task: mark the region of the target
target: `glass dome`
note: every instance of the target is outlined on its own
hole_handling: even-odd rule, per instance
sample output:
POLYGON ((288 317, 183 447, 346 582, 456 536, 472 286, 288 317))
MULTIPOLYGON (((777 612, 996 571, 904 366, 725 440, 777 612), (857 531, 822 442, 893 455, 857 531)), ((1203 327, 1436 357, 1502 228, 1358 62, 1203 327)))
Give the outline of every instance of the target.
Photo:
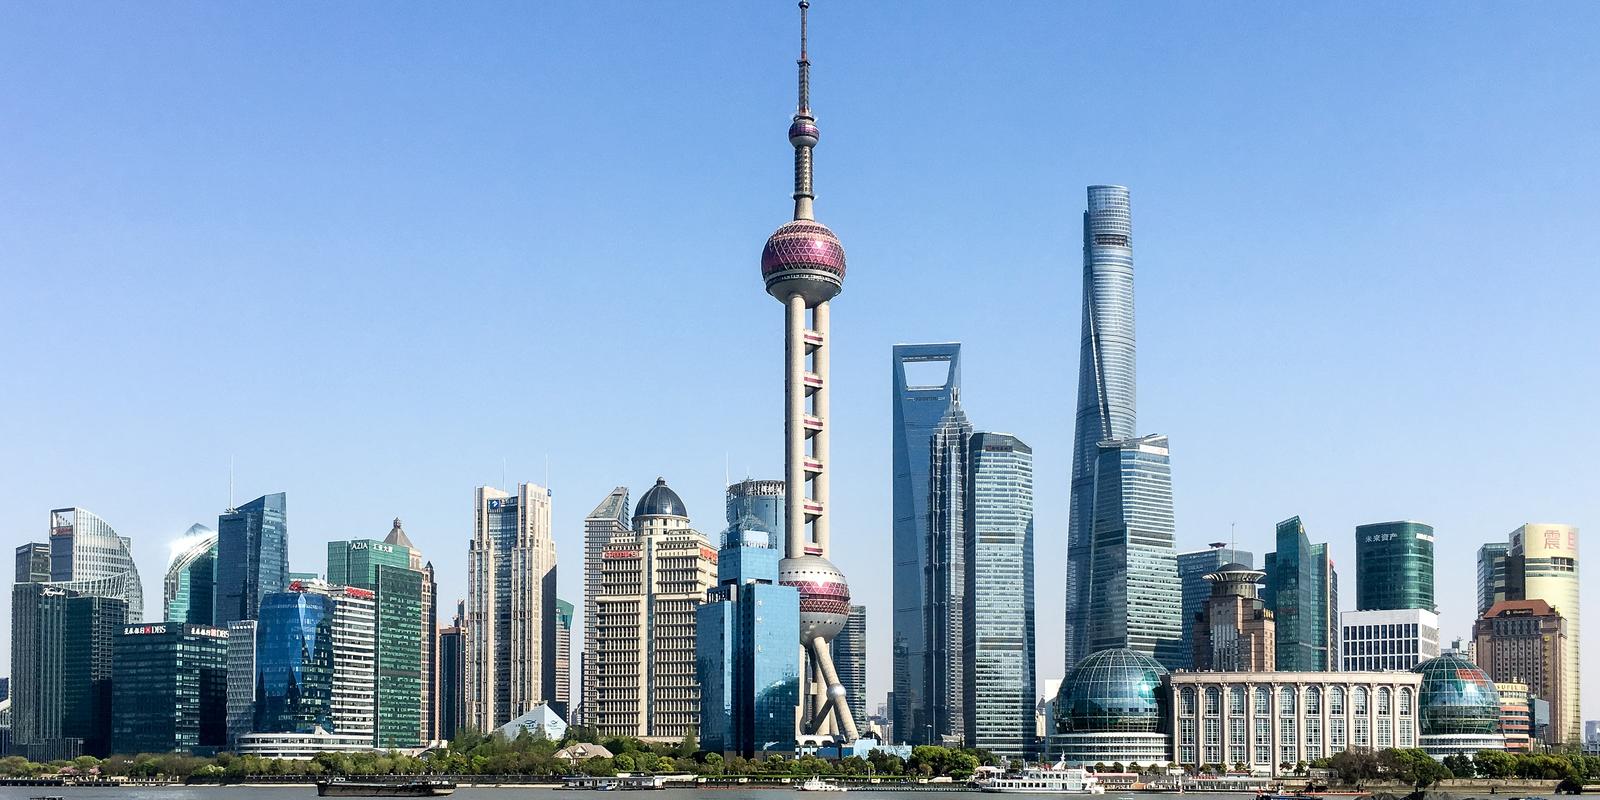
POLYGON ((1420 727, 1422 736, 1496 735, 1500 733, 1500 700, 1493 683, 1477 665, 1458 654, 1447 654, 1421 663, 1412 670, 1422 675, 1419 697, 1420 727))
POLYGON ((1162 689, 1162 679, 1168 672, 1152 657, 1127 649, 1110 649, 1093 653, 1074 666, 1062 683, 1055 702, 1055 725, 1057 733, 1116 732, 1157 733, 1162 727, 1167 699, 1162 689))

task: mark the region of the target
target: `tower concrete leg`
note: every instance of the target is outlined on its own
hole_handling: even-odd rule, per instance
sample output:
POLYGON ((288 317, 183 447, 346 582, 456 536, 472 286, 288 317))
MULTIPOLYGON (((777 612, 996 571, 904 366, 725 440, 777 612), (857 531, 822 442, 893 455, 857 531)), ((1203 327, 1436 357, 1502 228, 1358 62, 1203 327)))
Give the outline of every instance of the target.
MULTIPOLYGON (((848 705, 845 688, 839 680, 830 655, 827 642, 819 637, 812 640, 810 647, 812 659, 820 668, 827 695, 825 705, 819 708, 819 715, 824 715, 827 710, 832 709, 840 732, 844 741, 853 743, 858 737, 858 732, 848 705)), ((818 722, 813 719, 813 727, 818 722)))

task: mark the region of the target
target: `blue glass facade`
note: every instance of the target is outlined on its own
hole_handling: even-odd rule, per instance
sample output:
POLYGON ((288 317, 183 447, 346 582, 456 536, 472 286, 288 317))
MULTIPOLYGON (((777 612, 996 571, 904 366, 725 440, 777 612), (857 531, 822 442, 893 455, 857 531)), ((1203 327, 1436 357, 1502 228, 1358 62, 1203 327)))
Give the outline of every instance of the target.
POLYGON ((228 631, 216 627, 168 623, 126 625, 115 641, 112 718, 113 751, 124 754, 177 752, 210 756, 226 744, 228 631))
POLYGON ((1034 533, 1032 448, 1012 435, 980 432, 971 437, 968 449, 966 524, 966 632, 963 651, 965 666, 965 745, 988 750, 1009 759, 1033 757, 1036 674, 1033 543, 1034 533))
POLYGON ((1214 545, 1204 550, 1177 553, 1176 560, 1181 589, 1182 647, 1178 665, 1173 669, 1193 669, 1193 641, 1194 629, 1211 595, 1212 584, 1203 577, 1229 562, 1254 567, 1254 557, 1252 552, 1214 545))
POLYGON ((215 625, 223 627, 234 621, 256 619, 263 599, 267 594, 285 591, 289 581, 287 554, 286 497, 282 492, 263 496, 219 516, 213 611, 215 625))
POLYGON ((924 549, 927 554, 925 569, 924 629, 927 633, 927 661, 924 667, 931 706, 932 733, 936 739, 957 735, 965 731, 968 676, 964 651, 969 626, 967 596, 969 583, 968 540, 968 441, 974 431, 956 397, 933 433, 928 474, 929 496, 928 541, 924 549))
POLYGON ((934 726, 932 676, 927 674, 931 645, 925 610, 929 601, 930 473, 933 434, 956 401, 960 384, 960 343, 895 345, 892 356, 893 423, 892 444, 893 667, 892 686, 894 702, 891 714, 897 737, 906 742, 927 743, 934 726))
POLYGON ((1087 618, 1089 647, 1095 652, 1122 647, 1153 657, 1164 665, 1181 664, 1181 590, 1177 575, 1169 451, 1166 436, 1148 436, 1100 443, 1094 494, 1094 526, 1090 554, 1090 593, 1087 618))
POLYGON ((327 595, 304 592, 281 592, 266 595, 259 608, 256 645, 256 698, 254 733, 307 733, 317 726, 334 731, 331 715, 334 665, 332 634, 334 599, 327 595))
POLYGON ((197 524, 190 527, 174 548, 174 553, 163 582, 164 621, 208 626, 214 623, 213 609, 217 539, 216 533, 204 525, 197 524))
POLYGON ((708 751, 752 757, 764 752, 793 752, 799 692, 797 645, 799 638, 799 590, 777 584, 780 550, 761 546, 734 545, 721 548, 718 558, 718 585, 708 592, 707 601, 696 609, 696 669, 700 690, 700 743, 708 751))
POLYGON ((786 534, 785 503, 786 494, 784 480, 746 480, 727 486, 725 506, 728 531, 757 528, 768 533, 767 547, 783 550, 786 534))
POLYGON ((1079 382, 1071 473, 1066 588, 1065 664, 1075 664, 1090 653, 1088 613, 1094 580, 1092 575, 1096 466, 1100 458, 1098 443, 1111 439, 1126 439, 1136 435, 1136 358, 1134 284, 1129 197, 1127 187, 1098 185, 1088 187, 1087 208, 1083 217, 1083 268, 1079 382))
POLYGON ((1275 663, 1278 671, 1324 671, 1329 669, 1333 651, 1329 649, 1331 630, 1337 625, 1329 609, 1337 607, 1336 579, 1326 555, 1326 547, 1311 545, 1302 520, 1297 516, 1279 523, 1276 529, 1276 550, 1266 558, 1267 577, 1262 592, 1262 598, 1268 608, 1274 612, 1276 629, 1275 663))

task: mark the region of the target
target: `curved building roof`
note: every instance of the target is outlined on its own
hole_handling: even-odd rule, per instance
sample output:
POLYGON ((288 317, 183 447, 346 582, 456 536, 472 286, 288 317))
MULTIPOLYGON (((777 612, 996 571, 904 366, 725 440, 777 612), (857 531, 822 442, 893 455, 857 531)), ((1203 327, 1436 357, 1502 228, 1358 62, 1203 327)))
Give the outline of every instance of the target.
POLYGON ((658 477, 656 484, 643 495, 634 510, 634 517, 653 516, 673 516, 687 518, 688 514, 681 498, 666 485, 664 478, 658 477))
POLYGON ((1161 687, 1163 677, 1169 672, 1152 657, 1132 650, 1119 648, 1099 651, 1089 655, 1071 669, 1061 685, 1056 699, 1055 720, 1058 733, 1113 732, 1158 733, 1163 719, 1164 696, 1161 687))
POLYGON ((1500 698, 1494 684, 1477 664, 1456 653, 1450 653, 1419 663, 1412 671, 1422 674, 1419 696, 1420 729, 1423 736, 1498 735, 1501 731, 1500 698))

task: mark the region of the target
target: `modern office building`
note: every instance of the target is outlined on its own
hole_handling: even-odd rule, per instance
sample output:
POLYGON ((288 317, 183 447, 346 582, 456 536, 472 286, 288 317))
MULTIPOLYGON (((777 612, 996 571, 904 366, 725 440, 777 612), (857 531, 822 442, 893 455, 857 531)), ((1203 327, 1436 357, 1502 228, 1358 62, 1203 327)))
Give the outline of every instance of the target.
POLYGON ((813 152, 819 133, 809 102, 809 61, 806 55, 806 3, 801 3, 801 35, 797 108, 787 134, 795 154, 794 210, 792 220, 780 226, 768 239, 761 254, 761 271, 766 291, 785 306, 785 556, 779 564, 779 583, 797 587, 801 598, 800 646, 806 663, 801 673, 818 677, 802 703, 810 712, 801 714, 802 735, 836 735, 846 743, 858 739, 854 717, 832 661, 829 644, 847 622, 850 596, 846 577, 830 560, 829 484, 830 454, 830 301, 841 290, 846 268, 845 252, 837 236, 813 217, 813 152))
MULTIPOLYGON (((1566 707, 1567 695, 1578 684, 1578 676, 1566 672, 1564 657, 1569 644, 1570 623, 1543 600, 1508 600, 1494 603, 1473 625, 1474 661, 1494 681, 1524 684, 1527 697, 1546 701, 1552 710, 1566 707)), ((1558 730, 1553 724, 1543 732, 1552 737, 1558 730)))
POLYGON ((51 510, 50 547, 50 581, 81 595, 116 598, 126 602, 128 619, 138 620, 143 618, 142 583, 131 553, 131 540, 118 535, 107 522, 85 509, 71 507, 51 510))
POLYGON ((217 551, 217 533, 205 525, 195 523, 171 547, 171 555, 163 583, 163 621, 212 627, 214 620, 213 614, 215 566, 217 551))
POLYGON ((1129 193, 1124 186, 1096 185, 1087 188, 1087 207, 1083 215, 1082 316, 1078 389, 1071 474, 1066 587, 1066 664, 1075 664, 1098 648, 1091 643, 1093 583, 1097 469, 1102 459, 1101 441, 1130 439, 1136 436, 1136 350, 1134 284, 1129 193))
MULTIPOLYGON (((228 633, 226 657, 226 708, 225 715, 226 749, 237 753, 240 737, 253 732, 255 723, 255 696, 258 671, 257 652, 257 620, 241 620, 230 624, 227 629, 228 633)), ((279 627, 280 635, 287 633, 288 629, 279 627)))
POLYGON ((1238 563, 1229 563, 1217 567, 1204 577, 1211 589, 1211 594, 1199 614, 1193 630, 1190 658, 1191 669, 1206 671, 1239 672, 1272 672, 1276 667, 1276 629, 1273 615, 1259 595, 1259 585, 1266 573, 1238 563))
POLYGON ((491 487, 479 487, 475 493, 475 533, 469 549, 467 614, 465 633, 467 648, 466 715, 464 723, 475 730, 490 731, 554 698, 556 678, 556 554, 550 520, 550 493, 545 487, 522 482, 514 495, 491 487))
MULTIPOLYGON (((333 657, 333 678, 330 706, 333 731, 345 735, 363 737, 370 742, 378 742, 377 645, 376 595, 373 591, 347 586, 324 588, 333 598, 333 618, 331 630, 333 657)), ((416 700, 413 694, 406 720, 414 725, 416 718, 416 700)), ((311 586, 303 590, 317 590, 311 586)))
POLYGON ((24 544, 16 548, 15 583, 39 583, 51 581, 50 564, 50 544, 35 542, 24 544))
POLYGON ((1431 525, 1415 521, 1398 521, 1360 525, 1355 530, 1356 556, 1356 611, 1419 609, 1437 611, 1434 595, 1434 531, 1431 525))
POLYGON ((112 751, 121 754, 178 752, 207 757, 226 747, 228 630, 173 621, 126 625, 115 639, 112 687, 112 751))
POLYGON ((980 432, 970 436, 965 473, 964 543, 965 565, 963 668, 964 743, 1009 759, 1030 758, 1036 754, 1033 732, 1036 683, 1034 572, 1033 450, 1013 434, 980 432))
POLYGON ((267 594, 282 592, 289 583, 287 540, 286 496, 283 492, 262 496, 239 507, 230 509, 219 516, 213 611, 215 626, 225 627, 235 621, 257 619, 261 602, 267 594))
POLYGON ((127 602, 121 598, 87 595, 66 587, 67 583, 17 583, 12 590, 11 667, 11 714, 13 751, 37 762, 71 758, 86 754, 102 757, 110 753, 111 691, 114 638, 127 622, 127 602))
POLYGON ((1497 602, 1505 599, 1506 579, 1505 575, 1506 557, 1509 551, 1509 542, 1492 542, 1480 546, 1477 555, 1477 612, 1479 616, 1497 602))
POLYGON ((786 535, 785 524, 785 483, 781 480, 760 480, 747 478, 742 481, 729 485, 726 490, 726 521, 729 529, 742 529, 754 524, 773 535, 770 547, 779 550, 783 548, 786 535), (747 519, 754 519, 756 523, 749 523, 747 519))
MULTIPOLYGON (((285 591, 266 595, 257 606, 255 668, 255 706, 250 734, 310 733, 316 729, 333 731, 332 698, 334 678, 334 601, 329 594, 305 591, 285 591)), ((237 743, 242 743, 245 732, 229 735, 237 743)), ((230 625, 230 640, 238 628, 230 625)))
POLYGON ((1496 681, 1494 685, 1500 700, 1501 722, 1502 734, 1505 738, 1505 750, 1515 753, 1532 752, 1533 724, 1529 688, 1526 683, 1496 681))
POLYGON ((423 598, 426 575, 410 565, 418 560, 403 533, 398 518, 390 534, 395 541, 368 539, 329 542, 327 546, 327 575, 329 584, 362 589, 372 593, 375 607, 377 680, 376 745, 381 748, 414 748, 426 741, 423 729, 424 686, 429 680, 426 673, 427 643, 423 598))
POLYGON ((799 639, 800 595, 796 588, 778 584, 781 550, 770 547, 771 535, 753 520, 748 527, 734 527, 717 555, 717 584, 707 592, 706 602, 696 608, 696 670, 701 700, 699 733, 702 749, 752 759, 771 752, 792 753, 795 743, 796 711, 800 698, 799 662, 793 649, 799 639))
POLYGON ((1419 693, 1420 747, 1437 760, 1452 755, 1474 756, 1480 750, 1505 749, 1505 740, 1501 730, 1501 703, 1494 684, 1483 671, 1464 656, 1456 653, 1448 653, 1418 665, 1413 671, 1422 677, 1419 693))
POLYGON ((1194 658, 1194 628, 1200 623, 1213 591, 1213 582, 1205 577, 1225 565, 1235 564, 1249 568, 1254 566, 1254 553, 1235 548, 1226 543, 1216 542, 1203 549, 1177 553, 1176 560, 1181 590, 1181 623, 1182 629, 1180 663, 1179 668, 1194 668, 1193 663, 1187 660, 1194 658))
POLYGON ((867 670, 867 611, 866 606, 851 604, 846 625, 831 643, 832 655, 840 682, 845 688, 845 695, 854 716, 858 730, 865 730, 867 726, 866 702, 867 670))
POLYGON ((1149 655, 1122 647, 1093 653, 1071 668, 1059 687, 1052 712, 1053 724, 1046 741, 1048 758, 1079 767, 1118 762, 1154 766, 1168 764, 1171 739, 1167 722, 1171 696, 1164 683, 1169 671, 1149 655))
POLYGON ((1337 648, 1330 650, 1330 642, 1336 640, 1331 632, 1337 625, 1337 610, 1336 578, 1326 554, 1326 546, 1312 546, 1301 519, 1297 516, 1279 523, 1276 528, 1276 550, 1266 557, 1266 580, 1262 596, 1269 610, 1273 610, 1276 628, 1276 665, 1279 670, 1298 672, 1326 671, 1337 667, 1337 648))
POLYGON ((554 697, 548 708, 563 719, 567 718, 571 704, 571 637, 575 608, 572 603, 558 598, 556 611, 557 617, 555 670, 556 676, 554 697))
POLYGON ((1347 671, 1411 670, 1422 662, 1441 655, 1438 614, 1429 609, 1409 608, 1410 609, 1352 611, 1341 614, 1340 658, 1338 668, 1347 671))
POLYGON ((1277 777, 1297 771, 1299 765, 1350 750, 1374 751, 1390 748, 1413 748, 1426 739, 1418 698, 1423 692, 1424 677, 1410 672, 1214 672, 1174 673, 1166 679, 1172 698, 1167 729, 1175 732, 1172 759, 1184 766, 1221 765, 1236 769, 1242 764, 1254 773, 1277 777))
POLYGON ((602 553, 596 625, 594 695, 585 699, 588 717, 603 736, 634 736, 659 741, 677 741, 699 728, 700 693, 696 672, 696 610, 716 582, 717 554, 704 535, 690 527, 689 517, 679 496, 660 478, 636 505, 630 530, 613 538, 602 553))
POLYGON ((960 343, 895 344, 892 353, 893 430, 892 439, 892 550, 893 554, 892 689, 895 701, 889 710, 895 729, 903 740, 914 744, 934 742, 935 676, 928 674, 934 646, 929 632, 927 603, 931 592, 928 548, 932 527, 930 473, 934 433, 956 403, 960 388, 960 343))
POLYGON ((1168 441, 1166 436, 1156 435, 1100 442, 1095 481, 1091 556, 1085 581, 1092 587, 1086 607, 1087 640, 1092 651, 1126 648, 1154 657, 1164 665, 1181 663, 1181 587, 1178 580, 1174 542, 1175 534, 1168 441))
MULTIPOLYGON (((1568 676, 1580 675, 1581 658, 1580 639, 1581 626, 1578 545, 1578 529, 1570 524, 1528 523, 1511 532, 1505 568, 1506 600, 1543 600, 1567 621, 1567 638, 1560 669, 1568 676)), ((1580 682, 1575 679, 1570 681, 1559 706, 1552 702, 1548 743, 1555 745, 1574 745, 1581 742, 1582 727, 1580 682)))
POLYGON ((450 626, 439 629, 438 642, 438 659, 437 702, 438 738, 448 741, 455 737, 464 720, 463 694, 465 674, 465 651, 462 635, 462 624, 465 614, 464 601, 458 601, 457 610, 450 626))
POLYGON ((967 716, 965 708, 966 690, 969 684, 964 651, 966 640, 969 580, 968 547, 968 441, 974 430, 962 409, 957 395, 934 431, 930 451, 930 463, 928 471, 929 515, 925 587, 928 593, 923 602, 929 659, 926 667, 934 740, 958 744, 965 735, 967 716))
POLYGON ((584 519, 584 628, 583 651, 580 655, 580 702, 576 722, 590 726, 597 724, 593 714, 591 700, 596 697, 597 658, 595 649, 597 645, 597 599, 601 592, 602 564, 603 554, 612 539, 629 531, 631 506, 628 488, 618 485, 584 519))

